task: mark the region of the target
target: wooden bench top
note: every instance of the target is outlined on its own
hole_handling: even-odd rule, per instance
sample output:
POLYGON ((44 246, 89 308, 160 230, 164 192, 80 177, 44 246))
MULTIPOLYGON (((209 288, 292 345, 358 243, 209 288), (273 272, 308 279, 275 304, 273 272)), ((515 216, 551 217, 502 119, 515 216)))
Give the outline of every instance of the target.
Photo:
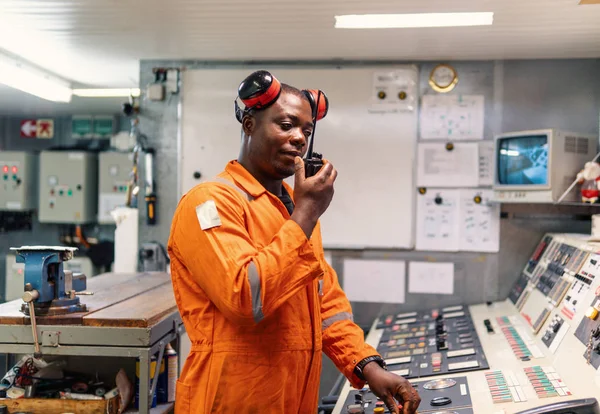
MULTIPOLYGON (((107 273, 87 279, 87 290, 95 294, 88 296, 80 296, 80 301, 88 307, 87 312, 78 313, 56 316, 46 316, 36 315, 38 325, 72 325, 122 327, 151 327, 164 317, 178 310, 173 293, 170 275, 166 273, 151 272, 147 273, 127 274, 107 273)), ((30 325, 29 318, 20 312, 23 302, 20 298, 13 301, 0 305, 0 325, 30 325)))

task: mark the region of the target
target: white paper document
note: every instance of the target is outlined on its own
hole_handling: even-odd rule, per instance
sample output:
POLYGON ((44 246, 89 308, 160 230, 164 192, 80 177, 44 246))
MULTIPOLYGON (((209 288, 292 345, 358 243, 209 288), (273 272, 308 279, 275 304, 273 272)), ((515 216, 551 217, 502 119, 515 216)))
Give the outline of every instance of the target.
POLYGON ((461 190, 460 227, 460 240, 459 249, 463 251, 486 252, 499 252, 500 226, 500 205, 489 203, 493 196, 493 190, 461 190))
POLYGON ((495 252, 499 251, 500 213, 500 206, 491 202, 493 191, 489 189, 437 189, 427 188, 425 194, 417 194, 416 250, 437 251, 454 251, 495 252))
POLYGON ((479 142, 479 186, 492 186, 494 181, 494 142, 490 140, 479 142))
POLYGON ((350 301, 361 302, 394 303, 404 303, 405 297, 406 270, 404 261, 384 260, 372 260, 344 259, 343 278, 343 289, 350 301))
POLYGON ((452 295, 454 292, 454 263, 441 263, 419 262, 410 262, 408 271, 409 277, 409 285, 408 289, 409 293, 443 294, 452 295))
POLYGON ((417 213, 416 242, 415 249, 420 250, 445 251, 459 251, 460 190, 428 189, 425 194, 417 194, 417 213))
POLYGON ((368 111, 373 112, 393 113, 398 112, 413 112, 416 108, 417 102, 416 98, 417 94, 416 88, 416 84, 405 70, 391 70, 389 71, 377 71, 373 73, 373 87, 370 107, 368 111))
POLYGON ((136 273, 139 257, 139 246, 138 229, 139 223, 138 219, 139 211, 137 208, 120 207, 111 211, 111 215, 116 223, 115 235, 114 236, 115 254, 114 259, 113 272, 118 273, 136 273))
POLYGON ((479 156, 479 148, 478 143, 460 143, 454 144, 453 150, 448 150, 445 143, 418 143, 418 149, 417 164, 418 168, 417 173, 417 187, 478 187, 480 179, 479 156))
POLYGON ((420 139, 466 140, 479 139, 483 139, 484 131, 484 95, 424 95, 422 98, 420 116, 420 139))

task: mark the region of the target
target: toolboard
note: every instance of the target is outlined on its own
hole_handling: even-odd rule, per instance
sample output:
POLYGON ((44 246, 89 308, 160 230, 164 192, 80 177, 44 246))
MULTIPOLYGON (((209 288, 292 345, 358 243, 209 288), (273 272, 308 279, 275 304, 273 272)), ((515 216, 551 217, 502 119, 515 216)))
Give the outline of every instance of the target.
MULTIPOLYGON (((506 299, 498 302, 412 312, 399 307, 397 312, 382 315, 374 321, 366 339, 385 359, 389 370, 405 377, 415 386, 421 397, 420 413, 457 413, 506 414, 526 412, 537 407, 554 407, 538 411, 542 413, 556 412, 555 404, 567 404, 573 414, 600 414, 600 356, 600 242, 590 241, 589 236, 569 234, 546 234, 534 249, 506 299), (434 360, 437 370, 423 368, 425 363, 433 367, 434 360), (460 358, 470 358, 462 365, 460 358)), ((363 390, 355 390, 346 380, 332 414, 389 412, 370 391, 367 384, 363 390)))

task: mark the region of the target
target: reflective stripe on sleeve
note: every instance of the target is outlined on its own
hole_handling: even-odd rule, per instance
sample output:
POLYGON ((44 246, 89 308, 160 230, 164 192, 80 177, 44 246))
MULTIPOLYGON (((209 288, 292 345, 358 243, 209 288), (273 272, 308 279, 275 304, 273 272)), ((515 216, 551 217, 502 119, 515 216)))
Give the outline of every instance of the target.
POLYGON ((249 281, 252 300, 252 307, 254 320, 257 324, 265 317, 262 311, 261 288, 260 277, 257 269, 255 264, 251 262, 248 267, 248 279, 249 281))
POLYGON ((322 331, 325 331, 328 327, 332 325, 336 322, 344 320, 348 320, 353 321, 353 316, 351 313, 345 312, 340 312, 326 319, 322 322, 322 331))

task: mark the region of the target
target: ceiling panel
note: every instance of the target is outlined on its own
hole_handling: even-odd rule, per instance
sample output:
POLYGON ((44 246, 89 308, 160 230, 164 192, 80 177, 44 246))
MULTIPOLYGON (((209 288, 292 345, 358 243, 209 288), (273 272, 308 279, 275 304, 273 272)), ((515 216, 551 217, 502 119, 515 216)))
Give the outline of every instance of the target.
POLYGON ((169 2, 154 0, 91 0, 57 1, 0 0, 0 47, 8 50, 77 83, 101 87, 126 87, 137 86, 140 59, 254 60, 259 59, 393 59, 404 60, 582 58, 600 57, 600 5, 580 5, 578 0, 307 0, 173 0, 169 2), (333 28, 335 14, 446 12, 476 12, 495 11, 494 25, 483 27, 365 30, 337 30, 333 28))

